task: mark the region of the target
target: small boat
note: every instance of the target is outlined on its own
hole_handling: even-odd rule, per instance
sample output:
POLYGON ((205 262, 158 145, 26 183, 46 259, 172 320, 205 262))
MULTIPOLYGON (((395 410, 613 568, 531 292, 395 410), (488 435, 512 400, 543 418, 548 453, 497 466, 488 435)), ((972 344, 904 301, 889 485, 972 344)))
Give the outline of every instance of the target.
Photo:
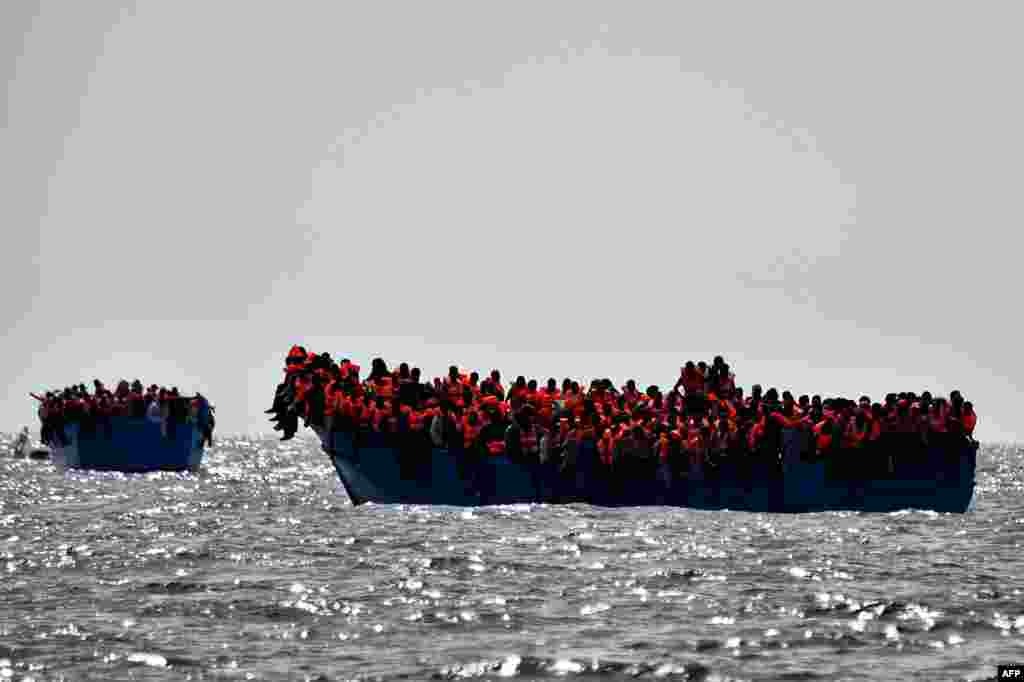
POLYGON ((798 449, 782 453, 781 461, 726 460, 693 476, 656 461, 637 462, 610 470, 601 463, 594 443, 583 440, 570 467, 564 461, 530 466, 501 455, 467 459, 465 451, 432 447, 428 442, 375 432, 328 432, 316 428, 322 444, 353 504, 374 503, 467 506, 522 503, 564 503, 581 502, 604 506, 664 505, 757 512, 811 512, 837 510, 880 512, 914 509, 959 513, 968 511, 974 494, 977 443, 963 438, 935 439, 928 447, 891 438, 855 467, 838 460, 814 459, 798 449), (893 470, 877 465, 890 453, 895 454, 893 470))
POLYGON ((44 445, 33 442, 30 436, 28 427, 23 427, 12 446, 12 455, 16 458, 23 458, 35 460, 45 460, 50 458, 51 454, 50 449, 44 445))
POLYGON ((172 471, 198 471, 204 455, 202 428, 193 423, 164 424, 150 419, 119 416, 93 423, 79 422, 66 423, 63 428, 63 440, 58 433, 51 437, 52 461, 60 468, 103 470, 127 472, 172 471))

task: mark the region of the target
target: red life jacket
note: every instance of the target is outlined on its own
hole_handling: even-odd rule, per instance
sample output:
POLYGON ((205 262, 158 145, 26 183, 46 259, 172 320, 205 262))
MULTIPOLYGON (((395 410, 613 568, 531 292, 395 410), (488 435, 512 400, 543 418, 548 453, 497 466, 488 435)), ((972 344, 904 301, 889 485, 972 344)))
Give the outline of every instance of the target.
POLYGON ((659 436, 658 445, 658 454, 660 461, 664 464, 668 462, 670 450, 670 440, 667 434, 663 433, 659 436))
POLYGON ((520 439, 521 449, 524 454, 536 454, 539 450, 539 440, 535 426, 527 430, 520 429, 520 439))

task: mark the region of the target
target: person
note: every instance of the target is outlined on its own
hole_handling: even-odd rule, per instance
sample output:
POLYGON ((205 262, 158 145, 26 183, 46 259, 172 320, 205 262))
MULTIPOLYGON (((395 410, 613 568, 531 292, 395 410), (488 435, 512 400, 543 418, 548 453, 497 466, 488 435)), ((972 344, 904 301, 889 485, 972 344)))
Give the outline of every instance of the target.
POLYGON ((505 452, 512 460, 519 463, 530 472, 537 499, 541 498, 540 466, 539 452, 540 448, 540 434, 534 420, 535 412, 531 405, 526 404, 518 412, 507 428, 505 434, 505 452))

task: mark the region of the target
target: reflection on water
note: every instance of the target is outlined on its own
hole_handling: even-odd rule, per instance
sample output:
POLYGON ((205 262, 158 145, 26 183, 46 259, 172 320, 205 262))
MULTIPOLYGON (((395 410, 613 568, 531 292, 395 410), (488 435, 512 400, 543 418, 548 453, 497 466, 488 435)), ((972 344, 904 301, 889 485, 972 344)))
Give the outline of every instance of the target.
MULTIPOLYGON (((963 516, 932 513, 772 515, 662 508, 625 509, 530 505, 472 509, 349 505, 328 461, 311 442, 224 439, 210 452, 201 474, 58 473, 49 463, 0 457, 0 679, 563 679, 966 679, 993 677, 996 663, 1024 661, 1024 450, 1007 446, 982 447, 975 512, 963 516)), ((0 449, 6 455, 13 437, 5 436, 0 449)))

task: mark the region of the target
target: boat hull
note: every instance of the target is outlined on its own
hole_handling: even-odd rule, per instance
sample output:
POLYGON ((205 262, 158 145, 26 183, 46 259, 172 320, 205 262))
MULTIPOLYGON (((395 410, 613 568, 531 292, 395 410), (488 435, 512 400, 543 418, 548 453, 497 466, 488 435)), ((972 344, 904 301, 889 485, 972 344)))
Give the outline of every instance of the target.
POLYGON ((192 424, 177 424, 165 435, 160 423, 138 418, 114 417, 109 420, 109 424, 98 424, 91 428, 78 423, 69 424, 64 427, 65 443, 51 442, 51 461, 59 467, 69 469, 84 469, 129 472, 170 471, 198 471, 204 454, 201 431, 192 424))
MULTIPOLYGON (((810 512, 834 510, 885 512, 906 509, 920 509, 956 513, 967 512, 973 498, 977 445, 961 440, 897 451, 894 471, 889 472, 875 450, 874 461, 816 461, 796 452, 784 453, 780 462, 764 462, 751 458, 725 462, 703 471, 679 471, 657 461, 616 466, 611 470, 600 463, 595 447, 586 442, 580 447, 572 464, 524 465, 505 456, 469 457, 465 451, 426 447, 420 440, 402 439, 377 433, 320 433, 321 443, 354 505, 364 503, 472 506, 493 504, 582 502, 604 506, 670 505, 702 509, 726 509, 759 512, 810 512)), ((862 453, 839 452, 841 458, 862 453)))

